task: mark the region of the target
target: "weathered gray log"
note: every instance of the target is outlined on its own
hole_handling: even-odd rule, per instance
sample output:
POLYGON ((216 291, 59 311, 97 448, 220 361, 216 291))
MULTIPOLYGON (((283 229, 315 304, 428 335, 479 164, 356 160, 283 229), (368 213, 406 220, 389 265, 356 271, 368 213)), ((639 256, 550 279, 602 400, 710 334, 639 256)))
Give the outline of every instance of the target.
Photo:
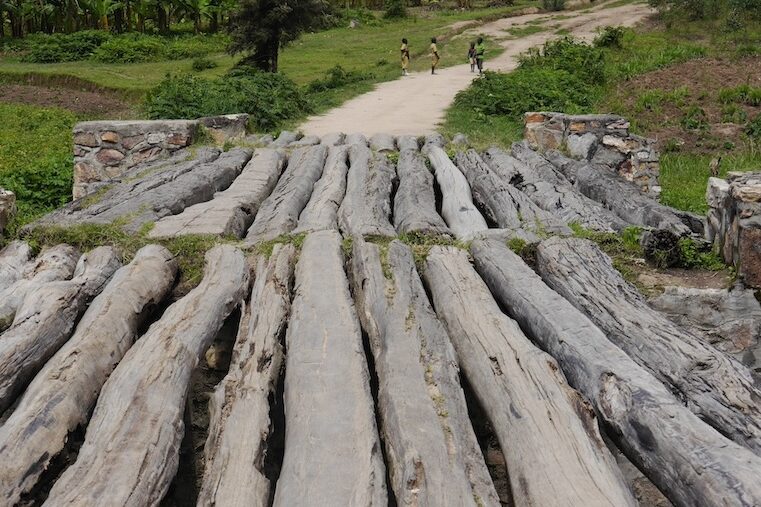
POLYGON ((166 217, 158 221, 150 233, 150 237, 173 237, 181 235, 196 234, 231 235, 242 237, 253 221, 262 203, 270 194, 275 186, 282 171, 284 160, 283 155, 274 149, 258 149, 239 175, 227 189, 216 194, 212 200, 199 203, 186 208, 182 213, 166 217))
POLYGON ((437 133, 433 133, 425 136, 423 146, 423 151, 427 150, 432 147, 443 148, 446 144, 446 140, 441 134, 437 133))
POLYGON ((394 224, 398 234, 414 233, 440 235, 450 233, 444 221, 436 210, 435 194, 433 184, 433 176, 425 164, 425 158, 415 149, 402 149, 399 154, 399 159, 397 163, 397 172, 399 180, 398 188, 394 198, 394 224))
POLYGON ((369 141, 371 149, 378 152, 392 152, 396 151, 395 142, 394 137, 388 134, 378 133, 371 137, 369 141))
POLYGON ((414 136, 408 135, 401 135, 396 138, 396 144, 399 152, 409 149, 417 151, 419 150, 418 138, 414 136))
POLYGON ((135 232, 144 224, 156 221, 166 216, 180 213, 188 206, 212 199, 215 193, 228 187, 239 174, 252 155, 250 150, 237 148, 221 154, 216 160, 207 163, 181 162, 175 169, 171 166, 160 172, 141 177, 136 175, 137 181, 129 181, 116 185, 101 198, 93 199, 86 197, 44 217, 29 226, 45 225, 64 226, 88 223, 108 224, 118 219, 124 223, 124 230, 135 232))
POLYGON ((640 293, 620 276, 609 258, 593 243, 587 240, 552 238, 541 243, 537 251, 537 268, 545 282, 581 310, 587 313, 613 343, 619 346, 638 363, 649 370, 695 413, 718 431, 761 455, 761 392, 754 385, 749 370, 735 360, 704 343, 696 336, 671 322, 666 316, 651 308, 640 293))
POLYGON ((761 501, 761 486, 757 479, 761 470, 761 458, 744 448, 728 440, 693 414, 657 379, 618 348, 582 313, 544 283, 539 276, 503 244, 492 241, 475 241, 471 248, 476 268, 499 302, 541 348, 556 358, 571 384, 590 400, 607 427, 613 430, 608 432, 615 443, 676 505, 754 505, 761 501))
POLYGON ((558 150, 548 150, 543 153, 543 155, 560 173, 564 175, 571 184, 575 184, 578 168, 588 162, 585 160, 577 160, 566 156, 558 150))
POLYGON ((223 380, 217 385, 209 403, 210 417, 209 432, 204 451, 206 463, 202 485, 198 498, 198 506, 268 506, 271 486, 264 469, 264 458, 267 453, 267 442, 271 429, 269 398, 276 390, 283 361, 282 335, 284 334, 290 309, 290 296, 296 252, 294 245, 276 245, 268 262, 263 256, 257 260, 254 284, 249 305, 244 308, 229 371, 223 380))
POLYGON ((96 297, 78 325, 72 337, 45 365, 26 390, 8 419, 0 428, 0 453, 15 458, 0 461, 0 481, 1 503, 12 505, 34 486, 52 459, 63 449, 69 433, 79 426, 85 426, 91 409, 103 384, 134 341, 140 326, 151 307, 161 302, 171 288, 177 271, 177 264, 169 250, 156 245, 150 245, 141 249, 130 264, 118 270, 102 293, 96 297))
POLYGON ((8 408, 30 380, 46 362, 68 339, 79 317, 93 298, 101 292, 108 281, 120 265, 117 255, 111 247, 99 247, 83 255, 78 262, 72 279, 46 283, 27 293, 15 315, 13 323, 0 337, 0 413, 8 408))
POLYGON ((15 314, 27 293, 49 282, 68 279, 72 276, 79 257, 79 252, 69 245, 61 244, 48 249, 40 254, 34 262, 27 264, 21 278, 4 290, 0 290, 0 332, 9 327, 13 322, 15 314))
POLYGON ((299 216, 309 200, 315 184, 319 179, 322 173, 328 150, 324 145, 299 148, 290 155, 288 165, 271 195, 263 202, 255 219, 245 238, 246 243, 250 245, 274 239, 282 235, 290 233, 297 225, 299 216))
POLYGON ((513 144, 510 156, 496 148, 488 150, 485 156, 488 163, 502 177, 508 178, 511 183, 530 197, 533 202, 543 209, 553 214, 566 223, 576 223, 588 229, 603 232, 611 232, 623 230, 629 224, 600 204, 577 191, 565 177, 555 169, 553 165, 542 156, 529 148, 525 141, 513 144))
POLYGON ((246 295, 248 284, 248 268, 242 251, 228 245, 215 247, 206 254, 206 265, 203 281, 186 296, 168 308, 158 322, 154 323, 126 354, 104 385, 76 460, 58 479, 44 505, 50 506, 67 505, 157 506, 168 489, 178 467, 179 447, 184 433, 183 414, 191 373, 227 317, 246 295))
POLYGON ((387 502, 385 471, 375 419, 361 332, 343 268, 344 259, 341 249, 341 236, 335 231, 320 231, 307 235, 296 268, 294 299, 286 337, 286 372, 284 384, 285 434, 285 452, 274 500, 274 506, 318 505, 386 506, 387 502))
POLYGON ((302 133, 287 131, 282 131, 277 138, 270 144, 274 148, 283 148, 292 143, 298 140, 302 137, 302 133))
POLYGON ((459 239, 467 239, 475 234, 488 228, 487 223, 472 201, 470 188, 466 179, 463 175, 451 161, 443 149, 431 143, 425 151, 433 167, 435 176, 442 195, 442 201, 441 214, 452 233, 459 239))
POLYGON ((450 247, 434 247, 429 253, 424 274, 437 314, 447 328, 463 371, 493 427, 505 456, 513 496, 518 505, 634 506, 635 502, 599 433, 592 410, 579 394, 569 386, 554 359, 531 344, 515 322, 503 314, 484 283, 469 263, 466 252, 450 247))
POLYGON ((509 183, 510 179, 505 179, 498 169, 491 168, 484 162, 474 149, 466 152, 458 152, 455 159, 457 166, 465 176, 469 184, 475 201, 489 220, 501 228, 516 229, 522 229, 533 232, 545 232, 568 235, 572 234, 571 229, 559 218, 534 204, 528 196, 509 183))
POLYGON ((320 137, 315 135, 308 135, 303 137, 298 140, 293 142, 288 145, 289 148, 295 148, 299 147, 316 145, 321 143, 320 137))
POLYGON ((373 235, 380 236, 395 236, 396 232, 390 222, 391 206, 391 192, 396 174, 395 169, 388 159, 385 154, 374 153, 368 148, 362 145, 353 144, 349 152, 349 169, 347 178, 346 193, 338 211, 338 224, 344 235, 355 236, 373 235))
POLYGON ((347 135, 346 136, 344 142, 347 145, 362 145, 367 146, 368 142, 367 138, 361 133, 352 133, 347 135))
POLYGON ((299 217, 298 227, 293 232, 298 233, 338 228, 337 218, 338 210, 346 191, 346 183, 348 168, 347 160, 349 147, 345 146, 330 146, 322 176, 315 186, 309 201, 299 217))
POLYGON ((416 270, 411 249, 398 241, 393 241, 384 255, 380 247, 360 240, 354 242, 352 258, 352 284, 360 320, 368 336, 378 378, 378 408, 385 445, 391 485, 398 505, 464 505, 499 506, 499 501, 470 422, 463 392, 459 383, 459 370, 452 346, 441 323, 436 319, 416 270), (382 254, 386 259, 386 269, 381 263, 382 254))
POLYGON ((344 144, 345 134, 338 132, 330 133, 322 136, 321 140, 321 144, 324 144, 328 146, 338 146, 344 144))
POLYGON ((22 277, 24 267, 32 255, 31 247, 25 242, 17 240, 13 241, 0 251, 0 291, 6 290, 9 286, 22 277))

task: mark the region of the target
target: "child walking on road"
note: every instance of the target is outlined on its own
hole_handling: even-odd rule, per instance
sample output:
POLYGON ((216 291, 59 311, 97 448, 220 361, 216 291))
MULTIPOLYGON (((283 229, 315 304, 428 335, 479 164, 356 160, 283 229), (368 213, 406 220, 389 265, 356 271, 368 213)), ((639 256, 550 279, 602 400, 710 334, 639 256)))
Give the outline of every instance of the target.
POLYGON ((431 75, 435 74, 435 69, 438 64, 440 59, 437 48, 436 41, 435 37, 431 39, 431 44, 430 46, 432 62, 431 69, 431 75))
POLYGON ((470 65, 470 69, 471 73, 473 73, 475 69, 476 63, 476 51, 475 42, 470 42, 470 46, 468 52, 468 57, 470 65))
POLYGON ((401 55, 402 75, 405 76, 409 75, 408 72, 409 59, 409 55, 408 42, 406 38, 402 38, 401 55))
MULTIPOLYGON (((476 63, 481 76, 483 73, 483 63, 485 52, 485 47, 484 42, 482 37, 479 37, 477 43, 475 50, 476 63)), ((472 64, 471 67, 472 70, 472 64)))

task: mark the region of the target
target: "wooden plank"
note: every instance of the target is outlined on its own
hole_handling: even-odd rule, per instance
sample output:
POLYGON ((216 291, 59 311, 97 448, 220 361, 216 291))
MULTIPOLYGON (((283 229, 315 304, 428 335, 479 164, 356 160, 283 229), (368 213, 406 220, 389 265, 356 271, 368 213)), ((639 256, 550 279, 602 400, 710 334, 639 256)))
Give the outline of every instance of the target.
POLYGON ((290 296, 296 253, 294 245, 275 245, 269 261, 262 256, 257 259, 254 284, 249 303, 244 309, 233 353, 233 358, 227 375, 217 386, 209 402, 210 413, 209 432, 204 450, 205 470, 197 505, 202 506, 210 505, 229 506, 267 506, 270 498, 271 484, 265 474, 264 465, 271 428, 269 399, 275 392, 284 358, 281 340, 285 331, 290 307, 290 296))
POLYGON ((1 503, 12 505, 18 502, 22 495, 32 489, 52 459, 63 449, 69 433, 79 426, 86 426, 88 416, 106 379, 135 340, 138 330, 151 308, 161 302, 171 289, 177 270, 177 265, 171 253, 162 246, 150 245, 140 249, 130 264, 119 269, 101 294, 96 297, 82 318, 70 340, 48 361, 26 390, 8 419, 0 428, 0 454, 15 458, 0 461, 0 481, 1 503))
POLYGON ((761 391, 754 385, 750 372, 740 363, 706 344, 701 339, 670 321, 666 316, 650 307, 644 298, 636 289, 623 279, 610 260, 595 244, 587 240, 552 238, 541 243, 537 251, 537 269, 547 284, 588 315, 610 339, 640 365, 648 369, 696 414, 723 434, 761 455, 761 391))
POLYGON ((247 292, 249 271, 242 251, 228 245, 214 247, 207 254, 203 281, 186 296, 168 308, 163 315, 127 353, 108 379, 103 387, 76 461, 63 473, 50 492, 46 506, 72 505, 157 506, 166 493, 178 467, 179 449, 184 432, 183 413, 191 374, 226 318, 242 300, 247 292))
POLYGON ((386 506, 387 502, 385 471, 375 420, 367 366, 363 349, 361 332, 344 272, 340 235, 334 231, 319 231, 306 236, 296 269, 294 298, 286 338, 286 371, 284 389, 284 402, 286 422, 285 454, 274 498, 274 506, 319 505, 386 506))
POLYGON ((593 405, 615 443, 676 505, 686 506, 705 505, 755 505, 761 503, 761 485, 758 480, 761 469, 761 459, 748 450, 729 440, 704 423, 681 403, 662 383, 615 345, 585 315, 546 285, 538 275, 502 243, 491 241, 475 241, 470 248, 477 270, 499 302, 541 348, 557 359, 570 384, 581 392, 593 405))
POLYGON ((361 322, 368 336, 379 381, 378 408, 385 445, 391 485, 398 505, 464 505, 499 506, 499 501, 469 419, 463 392, 459 383, 459 370, 453 348, 441 323, 436 319, 416 270, 410 247, 394 240, 383 253, 380 246, 359 240, 354 242, 352 258, 352 285, 361 322))
POLYGON ((434 247, 428 255, 424 277, 432 296, 436 313, 446 326, 464 373, 493 427, 505 456, 512 492, 517 505, 634 506, 635 502, 599 433, 592 409, 575 390, 570 387, 554 359, 531 344, 515 322, 502 313, 486 286, 469 263, 466 252, 450 247, 434 247))

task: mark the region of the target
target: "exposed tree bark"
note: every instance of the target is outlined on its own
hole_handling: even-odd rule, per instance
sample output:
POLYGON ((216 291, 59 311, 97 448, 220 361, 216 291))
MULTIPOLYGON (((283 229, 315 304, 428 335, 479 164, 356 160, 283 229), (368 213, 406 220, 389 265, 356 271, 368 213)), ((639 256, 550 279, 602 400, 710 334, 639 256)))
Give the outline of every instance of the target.
POLYGON ((347 163, 348 147, 344 146, 330 146, 322 176, 315 185, 311 198, 299 217, 299 221, 295 233, 307 232, 330 229, 338 230, 337 216, 339 207, 345 195, 348 167, 347 163))
POLYGON ((379 381, 378 408, 385 445, 391 483, 397 503, 401 505, 464 505, 499 506, 499 501, 470 422, 463 392, 459 383, 459 370, 452 346, 441 323, 436 319, 417 273, 410 248, 394 240, 383 254, 379 246, 360 240, 354 242, 352 258, 352 282, 360 320, 368 336, 379 381))
POLYGON ((350 147, 349 156, 350 165, 347 178, 346 194, 338 211, 338 224, 344 235, 355 236, 375 235, 380 236, 395 236, 396 232, 390 222, 391 208, 391 194, 396 174, 395 169, 387 158, 385 154, 374 153, 367 147, 360 144, 355 144, 350 147))
POLYGON ((262 204, 252 226, 248 231, 245 241, 250 245, 274 239, 282 235, 290 233, 297 225, 299 216, 309 200, 315 184, 319 179, 322 173, 328 150, 326 146, 321 145, 296 149, 291 155, 287 167, 272 193, 262 204))
POLYGON ((579 394, 568 385, 555 360, 531 344, 516 323, 502 313, 486 286, 469 263, 466 252, 449 247, 434 247, 428 255, 424 277, 431 293, 436 311, 446 326, 463 370, 488 417, 504 452, 514 499, 518 505, 632 506, 636 505, 613 458, 601 438, 592 410, 579 394))
POLYGON ((379 133, 372 136, 369 141, 371 149, 378 152, 393 152, 396 150, 394 137, 388 134, 379 133))
POLYGON ((276 140, 272 142, 272 147, 283 148, 294 142, 298 140, 302 137, 302 133, 287 131, 283 130, 279 135, 276 140))
POLYGON ((345 134, 338 132, 330 133, 322 136, 321 140, 321 144, 329 146, 338 146, 344 144, 345 134))
POLYGON ((528 196, 509 183, 509 179, 504 178, 500 171, 489 167, 481 158, 475 150, 457 153, 455 160, 458 167, 465 176, 471 188, 474 199, 486 216, 500 228, 515 229, 523 229, 534 233, 542 231, 558 234, 570 235, 572 231, 561 219, 533 203, 528 196))
POLYGON ((34 262, 27 265, 21 278, 4 290, 0 290, 0 333, 12 324, 14 317, 26 294, 52 281, 63 280, 70 278, 74 271, 80 253, 74 248, 65 244, 61 244, 48 249, 40 254, 34 262))
POLYGON ((26 242, 20 241, 13 241, 0 251, 0 292, 6 289, 22 277, 24 268, 32 254, 31 248, 26 242))
POLYGON ((86 425, 88 415, 106 379, 135 340, 138 330, 151 307, 161 302, 171 288, 177 271, 177 264, 169 250, 156 245, 149 245, 140 250, 130 264, 118 270, 104 290, 92 303, 80 322, 73 336, 46 364, 30 385, 4 425, 0 426, 0 453, 15 458, 0 461, 0 487, 4 503, 11 505, 19 501, 22 494, 31 490, 50 462, 64 447, 68 434, 78 426, 86 425))
POLYGON ((334 231, 321 231, 307 235, 296 267, 295 294, 286 337, 286 372, 284 388, 284 403, 286 419, 285 453, 274 501, 274 506, 318 505, 386 506, 387 500, 384 467, 376 425, 360 329, 344 272, 340 235, 334 231))
POLYGON ((425 151, 433 167, 435 176, 442 195, 442 205, 441 214, 452 233, 459 239, 466 239, 488 228, 487 223, 472 201, 470 188, 466 179, 463 175, 451 161, 444 150, 432 143, 426 146, 425 151))
POLYGON ((284 163, 284 156, 274 149, 258 149, 239 175, 226 190, 216 194, 212 200, 192 205, 179 214, 166 217, 158 221, 150 233, 150 237, 173 237, 190 234, 206 234, 242 236, 251 225, 263 201, 270 195, 280 176, 284 163))
POLYGON ((496 298, 540 346, 558 360, 570 383, 591 401, 616 444, 674 503, 685 507, 699 505, 754 505, 760 503, 761 487, 757 479, 761 470, 761 459, 746 449, 728 440, 693 414, 647 370, 640 366, 615 345, 583 314, 562 297, 551 289, 516 255, 503 244, 492 241, 475 241, 471 249, 476 267, 496 298))
POLYGON ((311 146, 321 144, 321 140, 319 136, 313 135, 309 135, 302 137, 298 140, 291 143, 287 146, 290 148, 306 146, 311 146))
POLYGON ((215 247, 206 254, 206 267, 202 283, 170 308, 126 354, 104 385, 76 461, 60 476, 44 505, 50 506, 65 505, 157 506, 168 489, 178 467, 179 449, 184 430, 183 413, 191 374, 226 318, 245 296, 248 285, 248 268, 242 251, 228 245, 215 247))
POLYGON ((359 133, 354 133, 346 135, 344 143, 347 145, 356 145, 354 144, 368 146, 368 140, 363 134, 359 133))
POLYGON ((264 462, 267 451, 267 442, 271 429, 269 397, 275 392, 284 358, 281 340, 285 331, 290 307, 290 296, 296 252, 294 245, 276 245, 268 262, 263 256, 257 260, 255 279, 250 302, 243 312, 229 372, 217 386, 210 400, 210 414, 209 433, 204 450, 206 463, 202 486, 198 499, 198 506, 216 505, 223 506, 267 506, 270 498, 271 483, 265 475, 264 462))
POLYGON ((121 265, 112 247, 99 247, 85 254, 80 258, 72 279, 47 283, 27 293, 16 313, 13 323, 0 337, 0 413, 8 408, 30 380, 53 354, 67 341, 78 318, 93 298, 100 293, 113 274, 121 265))
POLYGON ((394 220, 396 229, 399 234, 414 233, 440 235, 447 235, 451 233, 436 209, 435 195, 433 186, 434 180, 433 176, 426 166, 424 157, 415 149, 402 149, 399 154, 399 159, 397 165, 397 172, 399 179, 399 185, 394 198, 394 220))
POLYGON ((638 291, 621 277, 609 258, 594 243, 585 240, 552 238, 539 244, 537 255, 537 267, 545 282, 581 310, 587 313, 613 343, 619 346, 639 364, 649 370, 695 413, 718 431, 761 455, 761 393, 754 385, 749 371, 735 360, 704 343, 696 336, 679 327, 662 314, 652 309, 638 291))
POLYGON ((418 138, 410 135, 404 135, 396 137, 396 143, 398 151, 411 150, 418 151, 419 149, 418 138))
POLYGON ((425 136, 423 150, 426 151, 432 147, 443 148, 446 144, 446 140, 441 134, 437 133, 433 133, 425 136))

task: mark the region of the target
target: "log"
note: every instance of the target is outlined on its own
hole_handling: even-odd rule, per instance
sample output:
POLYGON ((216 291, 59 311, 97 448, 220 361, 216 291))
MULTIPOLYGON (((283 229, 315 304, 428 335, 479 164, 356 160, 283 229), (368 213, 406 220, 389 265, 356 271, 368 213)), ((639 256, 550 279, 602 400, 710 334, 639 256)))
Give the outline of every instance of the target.
POLYGON ((256 276, 249 305, 244 308, 229 371, 215 389, 209 403, 210 417, 208 438, 204 449, 205 465, 203 480, 197 503, 199 507, 209 505, 242 506, 269 506, 271 483, 265 475, 264 464, 271 427, 269 397, 275 394, 283 361, 282 339, 290 309, 290 296, 296 251, 293 245, 275 245, 269 261, 260 256, 256 265, 256 276))
POLYGON ((0 413, 8 408, 30 380, 46 362, 69 338, 78 318, 86 309, 91 300, 101 292, 113 274, 121 265, 112 247, 99 247, 81 256, 71 279, 52 282, 42 285, 27 293, 17 311, 12 324, 0 337, 0 413))
POLYGON ((277 138, 270 144, 274 148, 283 148, 294 142, 300 140, 303 134, 289 131, 281 131, 277 138))
POLYGON ((510 182, 530 197, 533 202, 543 209, 553 214, 567 224, 577 223, 585 228, 601 232, 617 232, 630 225, 599 203, 578 192, 566 178, 555 169, 553 165, 542 156, 529 148, 525 142, 513 144, 512 151, 513 158, 496 148, 487 151, 486 159, 490 166, 502 177, 509 177, 510 182))
POLYGON ((96 297, 78 325, 72 337, 46 364, 26 390, 8 419, 0 428, 0 454, 15 457, 11 460, 0 460, 0 489, 3 503, 9 505, 17 503, 23 494, 32 489, 52 459, 63 449, 69 433, 79 426, 86 426, 88 416, 105 381, 137 337, 138 329, 153 306, 161 302, 171 289, 177 270, 177 265, 171 253, 162 246, 150 245, 141 249, 130 264, 119 269, 101 294, 96 297))
POLYGON ((325 135, 321 138, 321 144, 329 146, 338 146, 344 144, 345 134, 338 132, 334 133, 330 133, 325 135))
POLYGON ((168 489, 178 467, 179 449, 184 431, 183 415, 191 374, 227 317, 246 295, 248 284, 248 268, 242 251, 228 245, 214 247, 207 254, 203 281, 186 296, 169 307, 162 316, 125 355, 104 385, 76 460, 58 479, 44 505, 49 506, 70 505, 157 506, 168 489))
POLYGON ((416 150, 404 149, 399 152, 399 159, 397 163, 397 172, 399 179, 399 184, 394 199, 394 223, 396 230, 399 234, 406 234, 410 233, 440 235, 449 235, 450 231, 441 217, 436 210, 436 205, 433 176, 426 166, 424 157, 416 150))
POLYGON ((385 471, 375 419, 361 332, 343 268, 344 259, 341 249, 341 236, 335 231, 319 231, 306 236, 296 269, 294 298, 286 338, 286 372, 284 384, 285 433, 285 453, 274 499, 274 506, 319 505, 386 506, 387 502, 385 471))
POLYGON ((472 201, 470 188, 466 179, 463 175, 451 161, 445 151, 439 147, 431 144, 425 151, 433 167, 435 176, 442 195, 442 201, 441 214, 452 233, 459 239, 467 239, 475 234, 488 228, 487 223, 472 201))
POLYGON ((352 133, 345 136, 344 144, 349 145, 362 145, 367 146, 368 142, 367 138, 361 133, 352 133))
POLYGON ((409 149, 417 151, 419 150, 418 138, 414 136, 408 135, 401 135, 396 138, 396 144, 399 152, 409 149))
POLYGON ((298 225, 294 232, 296 234, 321 230, 331 229, 338 230, 337 218, 338 209, 345 195, 348 166, 347 162, 348 152, 348 146, 330 146, 322 176, 315 185, 311 198, 300 215, 298 225))
POLYGON ((515 229, 523 229, 530 232, 546 232, 557 234, 569 235, 573 232, 563 221, 554 215, 534 204, 528 196, 513 186, 509 182, 499 171, 491 168, 484 162, 474 149, 466 152, 458 152, 455 158, 456 165, 465 176, 470 186, 474 199, 486 217, 500 228, 515 229))
POLYGON ((396 151, 395 142, 394 137, 388 134, 379 133, 372 136, 369 141, 371 149, 377 152, 392 152, 396 151))
POLYGON ((547 284, 588 315, 611 340, 639 364, 649 370, 697 415, 727 437, 761 455, 761 392, 754 386, 750 371, 735 360, 704 343, 696 336, 673 323, 664 315, 651 308, 641 294, 620 276, 609 258, 593 243, 587 240, 552 238, 541 243, 537 250, 537 266, 540 274, 547 284))
POLYGON ((315 135, 307 135, 293 142, 288 145, 289 148, 295 148, 299 147, 316 145, 321 143, 320 137, 315 135))
POLYGON ((476 268, 498 301, 542 349, 557 359, 570 384, 590 400, 615 443, 676 505, 686 506, 705 505, 754 505, 759 503, 761 487, 757 479, 761 470, 761 459, 746 449, 730 441, 695 416, 656 378, 608 340, 605 334, 574 306, 547 286, 521 259, 503 244, 493 241, 476 241, 470 246, 476 268))
POLYGON ((423 150, 426 151, 432 147, 443 148, 446 146, 446 140, 441 134, 437 133, 432 133, 425 136, 423 146, 423 150))
POLYGON ((384 254, 379 246, 361 240, 354 241, 351 265, 353 290, 361 323, 368 336, 379 383, 378 394, 378 407, 391 484, 398 505, 482 505, 499 506, 499 501, 469 419, 464 394, 459 382, 459 370, 453 348, 441 323, 436 319, 418 275, 410 248, 399 241, 393 241, 384 254))
POLYGON ((322 173, 328 150, 324 145, 299 148, 291 154, 287 167, 270 196, 263 202, 255 219, 245 238, 245 242, 249 245, 274 239, 282 235, 290 233, 297 225, 299 215, 309 200, 315 184, 319 179, 322 173))
POLYGON ((391 208, 391 194, 396 174, 395 169, 388 159, 385 154, 374 153, 367 147, 355 144, 351 146, 349 153, 349 160, 350 166, 347 178, 346 193, 338 211, 338 224, 344 235, 353 236, 373 235, 378 236, 395 236, 396 232, 390 222, 391 208))
POLYGON ((41 253, 33 263, 29 263, 24 270, 22 277, 4 290, 0 290, 0 333, 12 324, 14 317, 26 294, 35 289, 44 285, 49 282, 71 278, 79 257, 79 252, 74 248, 64 243, 53 247, 41 253))
POLYGON ((240 238, 251 225, 262 203, 272 192, 281 174, 284 163, 284 157, 279 151, 264 148, 257 150, 235 181, 225 190, 216 194, 212 200, 192 205, 179 214, 166 217, 156 223, 149 236, 155 238, 194 234, 231 235, 240 238))
POLYGON ((0 291, 3 291, 22 277, 23 270, 27 262, 32 256, 31 247, 25 242, 17 240, 13 241, 0 251, 0 291))
POLYGON ((515 505, 635 506, 635 502, 600 435, 592 410, 579 394, 568 385, 555 360, 531 344, 514 321, 503 315, 486 286, 469 263, 466 252, 450 247, 433 247, 428 255, 424 275, 437 314, 446 326, 464 373, 491 423, 504 454, 515 505))

